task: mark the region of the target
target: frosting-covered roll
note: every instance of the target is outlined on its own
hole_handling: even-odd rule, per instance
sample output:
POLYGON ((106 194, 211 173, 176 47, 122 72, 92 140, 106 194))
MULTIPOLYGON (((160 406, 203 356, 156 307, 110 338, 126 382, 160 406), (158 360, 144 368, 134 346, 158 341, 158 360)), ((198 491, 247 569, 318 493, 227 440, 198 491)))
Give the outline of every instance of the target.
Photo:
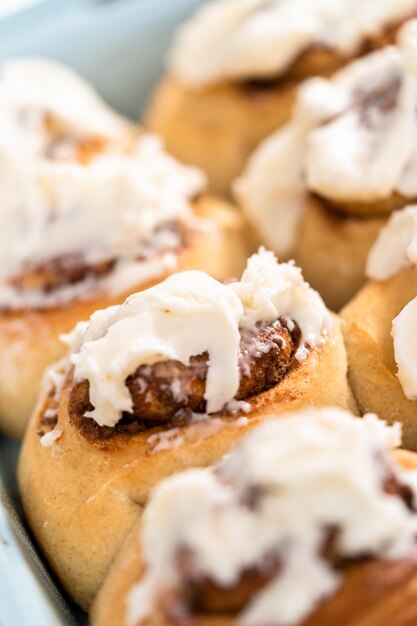
POLYGON ((417 155, 415 151, 417 124, 414 114, 417 102, 417 77, 414 72, 415 60, 413 55, 417 36, 417 21, 411 21, 401 31, 398 47, 390 47, 353 63, 330 80, 316 79, 306 83, 301 89, 292 119, 287 127, 266 141, 253 156, 244 175, 236 184, 236 191, 249 217, 259 229, 266 242, 280 254, 287 255, 293 252, 297 244, 297 230, 308 194, 316 194, 329 206, 349 214, 378 215, 407 204, 407 199, 417 197, 417 185, 413 173, 417 167, 417 155))
MULTIPOLYGON (((151 427, 158 423, 167 424, 188 409, 191 413, 209 415, 242 408, 238 401, 249 400, 243 412, 250 411, 250 397, 268 390, 280 381, 295 364, 303 363, 308 357, 310 350, 318 349, 328 339, 332 326, 331 317, 319 295, 305 282, 299 269, 292 264, 278 264, 272 253, 262 249, 250 259, 240 281, 223 284, 199 270, 175 274, 158 285, 129 297, 124 304, 94 313, 88 322, 81 322, 65 340, 69 345, 69 355, 57 368, 74 381, 73 397, 76 410, 91 405, 80 417, 93 421, 100 427, 113 428, 123 420, 136 420, 151 427), (80 401, 84 391, 84 406, 80 401)), ((54 370, 52 382, 57 378, 54 370)))
POLYGON ((164 137, 170 150, 185 162, 197 164, 207 171, 210 183, 217 192, 229 193, 231 180, 241 173, 247 158, 260 141, 287 121, 290 116, 299 81, 315 76, 329 76, 358 56, 393 43, 398 30, 404 22, 417 15, 417 0, 374 0, 366 3, 356 0, 218 0, 204 4, 178 32, 168 59, 168 76, 157 92, 149 113, 149 125, 164 137))
POLYGON ((401 442, 399 425, 389 427, 374 415, 367 415, 362 420, 340 410, 329 408, 300 412, 259 426, 234 448, 229 455, 212 469, 189 470, 164 481, 155 489, 145 512, 139 537, 133 537, 117 560, 92 611, 93 626, 181 623, 193 619, 198 625, 217 618, 223 624, 238 623, 260 626, 264 624, 294 626, 335 623, 373 625, 412 625, 417 614, 414 608, 405 619, 396 618, 408 606, 407 586, 417 578, 416 455, 403 457, 392 452, 401 442), (366 588, 379 583, 367 597, 368 601, 362 605, 360 582, 366 588), (400 599, 395 608, 390 606, 390 597, 394 592, 400 599))
POLYGON ((2 227, 0 234, 0 308, 51 307, 78 297, 90 297, 93 291, 120 294, 175 267, 175 254, 184 242, 184 223, 192 217, 191 202, 203 191, 205 182, 201 172, 182 166, 164 152, 157 138, 142 135, 126 121, 107 109, 90 87, 68 70, 46 61, 13 61, 4 68, 0 81, 0 127, 4 130, 0 142, 1 173, 0 188, 2 227))
POLYGON ((302 85, 290 124, 265 141, 252 157, 245 172, 235 185, 236 194, 245 212, 265 243, 283 257, 294 255, 299 261, 313 285, 321 291, 330 305, 341 307, 360 285, 356 279, 349 284, 349 265, 353 273, 363 277, 366 256, 375 236, 375 227, 395 209, 401 208, 417 197, 417 154, 415 149, 417 130, 415 111, 417 104, 416 46, 417 21, 410 21, 401 29, 397 46, 378 51, 350 64, 331 79, 313 79, 302 85), (326 270, 325 259, 320 259, 315 250, 325 249, 333 224, 338 218, 355 231, 362 242, 361 250, 355 250, 355 237, 349 240, 341 234, 335 247, 340 249, 326 270), (322 227, 316 234, 312 212, 323 214, 322 227), (332 279, 330 270, 335 266, 340 268, 332 279), (311 275, 305 256, 311 258, 311 275))
MULTIPOLYGON (((417 206, 411 206, 393 214, 388 223, 381 231, 368 257, 367 273, 370 279, 383 280, 388 279, 407 267, 415 268, 417 260, 417 206)), ((406 397, 413 401, 417 399, 417 379, 415 373, 417 369, 417 349, 415 333, 417 318, 417 296, 409 302, 393 320, 391 334, 393 339, 395 360, 398 367, 398 377, 406 397)))
POLYGON ((180 29, 169 58, 169 67, 173 75, 190 87, 199 87, 226 80, 238 81, 259 78, 278 78, 300 68, 306 56, 319 50, 322 54, 322 69, 326 69, 326 53, 330 69, 342 59, 346 59, 360 53, 365 43, 376 37, 388 27, 413 15, 417 10, 417 3, 413 0, 376 0, 366 3, 350 0, 217 0, 204 6, 180 29), (332 57, 340 57, 335 61, 332 57))
POLYGON ((184 166, 167 154, 158 138, 142 133, 140 129, 110 110, 83 80, 64 67, 48 61, 27 59, 6 63, 0 76, 0 349, 6 374, 0 377, 0 426, 15 434, 20 433, 33 406, 42 369, 60 356, 58 333, 70 331, 75 322, 88 316, 96 309, 125 299, 126 295, 158 281, 174 271, 191 267, 206 269, 221 279, 241 270, 246 256, 243 243, 238 241, 242 225, 231 209, 203 196, 205 177, 198 169, 184 166), (23 407, 20 400, 22 388, 28 390, 23 396, 23 407), (26 377, 20 373, 22 367, 29 371, 26 377), (230 260, 224 250, 230 245, 230 260))
POLYGON ((240 281, 221 283, 199 270, 177 273, 158 285, 129 297, 123 304, 94 313, 88 322, 81 322, 65 340, 69 346, 68 355, 49 371, 23 445, 19 476, 22 497, 29 522, 54 569, 76 601, 87 607, 98 588, 115 552, 135 522, 151 488, 160 479, 185 467, 204 466, 216 460, 249 428, 281 412, 306 406, 333 404, 356 410, 346 378, 346 361, 338 318, 330 315, 319 295, 308 286, 295 264, 279 264, 272 253, 261 250, 250 259, 240 281), (48 505, 64 489, 67 494, 61 508, 51 511, 48 505))
POLYGON ((415 338, 417 314, 416 248, 417 244, 417 207, 410 206, 393 213, 387 224, 380 232, 369 254, 367 265, 367 273, 370 281, 342 313, 348 323, 346 329, 346 340, 351 363, 351 375, 352 383, 360 405, 368 410, 376 410, 383 401, 385 413, 392 407, 393 414, 407 424, 407 444, 414 448, 416 444, 416 430, 415 421, 417 414, 415 403, 417 396, 417 382, 415 374, 417 363, 417 348, 415 338), (375 392, 383 380, 382 396, 378 398, 375 392))

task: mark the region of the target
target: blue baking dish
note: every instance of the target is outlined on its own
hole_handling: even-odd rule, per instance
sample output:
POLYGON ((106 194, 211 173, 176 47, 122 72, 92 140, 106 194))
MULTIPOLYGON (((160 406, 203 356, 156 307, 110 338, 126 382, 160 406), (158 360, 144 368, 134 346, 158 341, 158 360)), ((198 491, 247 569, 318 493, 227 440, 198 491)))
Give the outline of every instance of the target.
MULTIPOLYGON (((142 111, 157 80, 163 69, 163 59, 177 25, 187 17, 202 0, 46 0, 18 14, 0 21, 0 64, 9 58, 21 56, 44 56, 65 62, 92 82, 107 101, 121 112, 134 118, 142 111)), ((15 471, 19 448, 18 444, 0 437, 0 626, 85 626, 88 618, 67 599, 42 560, 25 526, 16 488, 15 471)))

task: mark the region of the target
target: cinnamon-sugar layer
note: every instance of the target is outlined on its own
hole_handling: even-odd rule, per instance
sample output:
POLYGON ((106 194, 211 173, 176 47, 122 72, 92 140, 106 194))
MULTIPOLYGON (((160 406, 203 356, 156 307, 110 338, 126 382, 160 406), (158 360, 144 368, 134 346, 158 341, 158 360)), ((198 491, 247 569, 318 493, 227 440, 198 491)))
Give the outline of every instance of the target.
MULTIPOLYGON (((208 365, 208 354, 193 356, 188 366, 176 361, 169 361, 140 366, 126 381, 133 400, 133 412, 125 415, 114 428, 100 426, 92 419, 85 417, 85 413, 93 408, 89 399, 89 386, 87 380, 73 384, 71 395, 70 419, 84 437, 92 441, 110 438, 122 433, 135 433, 162 424, 168 427, 183 425, 191 421, 193 413, 205 414, 206 406, 204 396, 208 365)), ((293 365, 296 351, 300 341, 300 331, 295 324, 290 332, 284 319, 273 323, 263 324, 254 330, 241 330, 241 339, 239 360, 240 384, 235 400, 244 401, 271 388, 282 380, 293 365)))

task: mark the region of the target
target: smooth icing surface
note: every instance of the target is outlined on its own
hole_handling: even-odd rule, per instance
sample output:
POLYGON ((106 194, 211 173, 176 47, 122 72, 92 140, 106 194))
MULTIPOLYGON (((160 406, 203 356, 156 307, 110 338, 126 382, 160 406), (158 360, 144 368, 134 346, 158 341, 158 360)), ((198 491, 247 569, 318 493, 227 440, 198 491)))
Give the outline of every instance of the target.
POLYGON ((77 256, 86 266, 115 259, 114 275, 105 279, 107 292, 120 290, 162 273, 169 262, 161 257, 156 268, 154 260, 136 263, 136 257, 144 257, 143 245, 151 239, 156 252, 175 245, 173 232, 154 234, 159 225, 189 219, 191 215, 191 201, 205 186, 204 176, 199 170, 183 166, 166 154, 156 136, 140 135, 138 129, 110 110, 87 84, 67 69, 49 61, 23 60, 6 64, 0 76, 0 265, 0 306, 35 306, 56 298, 59 303, 92 290, 92 285, 82 284, 66 287, 55 294, 44 294, 36 290, 23 293, 10 280, 31 268, 65 257, 77 256), (93 151, 86 160, 80 159, 77 152, 90 143, 93 151))
POLYGON ((292 254, 295 245, 298 225, 309 193, 316 193, 328 202, 369 204, 371 213, 373 204, 397 194, 411 199, 417 197, 417 119, 415 113, 417 106, 417 21, 411 20, 400 30, 398 47, 389 47, 352 63, 329 80, 315 79, 306 82, 300 91, 296 107, 288 125, 271 137, 255 151, 242 177, 236 182, 236 193, 245 211, 267 244, 279 254, 286 256, 292 254))
POLYGON ((190 357, 208 352, 209 364, 205 393, 208 414, 221 411, 237 392, 240 380, 238 360, 241 328, 252 328, 259 320, 274 321, 282 317, 297 323, 301 331, 301 345, 295 357, 301 361, 307 357, 308 351, 321 345, 331 328, 331 319, 320 296, 305 283, 300 270, 291 264, 278 264, 273 254, 263 250, 251 257, 240 281, 225 285, 199 271, 181 272, 168 278, 157 286, 129 297, 123 305, 96 312, 89 321, 78 324, 69 339, 71 363, 75 366, 75 379, 89 381, 91 402, 95 409, 85 415, 94 419, 99 425, 113 426, 120 420, 122 412, 132 410, 132 399, 125 383, 128 376, 134 373, 139 366, 167 360, 176 360, 188 365, 190 357))
POLYGON ((321 601, 335 592, 343 581, 343 571, 335 569, 323 554, 322 547, 329 529, 338 529, 333 551, 339 558, 350 559, 364 555, 388 559, 402 557, 414 545, 417 526, 417 517, 399 496, 386 493, 383 482, 393 477, 416 493, 417 473, 403 470, 388 452, 401 441, 399 426, 389 427, 372 414, 360 419, 338 409, 312 409, 271 420, 252 431, 214 469, 190 470, 163 481, 155 490, 145 513, 141 541, 146 570, 142 580, 131 589, 126 602, 126 625, 136 626, 161 609, 161 599, 187 588, 191 576, 196 581, 208 579, 224 590, 238 584, 242 573, 253 568, 267 568, 275 558, 279 564, 260 589, 255 589, 251 598, 237 618, 239 623, 255 626, 271 625, 294 626, 304 620, 321 601), (192 567, 181 570, 179 556, 185 552, 190 556, 192 567))
POLYGON ((284 75, 301 54, 312 47, 321 46, 345 57, 350 57, 359 51, 365 39, 384 30, 387 26, 411 16, 417 9, 417 0, 374 0, 366 2, 359 0, 218 0, 204 5, 180 30, 169 59, 170 71, 184 83, 196 87, 203 86, 219 81, 284 75))

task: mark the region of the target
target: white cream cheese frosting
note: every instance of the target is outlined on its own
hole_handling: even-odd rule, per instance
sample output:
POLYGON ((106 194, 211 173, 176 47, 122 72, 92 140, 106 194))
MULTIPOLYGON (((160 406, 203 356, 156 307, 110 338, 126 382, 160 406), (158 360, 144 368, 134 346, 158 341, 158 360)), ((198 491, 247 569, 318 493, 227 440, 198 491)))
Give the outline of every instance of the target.
POLYGON ((323 600, 336 592, 343 580, 343 572, 335 569, 325 557, 322 548, 329 528, 337 529, 334 551, 340 558, 353 559, 364 554, 377 558, 402 558, 415 544, 417 517, 401 497, 386 493, 383 482, 394 476, 398 483, 411 487, 414 498, 417 494, 417 472, 401 469, 389 452, 401 443, 400 426, 389 427, 372 414, 360 419, 337 408, 307 410, 264 423, 249 434, 214 469, 190 470, 163 481, 154 491, 145 513, 141 541, 143 557, 146 569, 141 581, 133 586, 127 596, 125 626, 135 626, 161 610, 161 598, 188 590, 179 565, 179 554, 186 549, 193 564, 185 580, 209 580, 225 590, 238 584, 243 572, 257 567, 262 573, 275 556, 279 564, 261 589, 257 589, 241 613, 236 616, 239 623, 252 626, 274 625, 295 626, 303 621, 323 600))
MULTIPOLYGON (((392 214, 387 224, 380 232, 377 239, 370 251, 367 262, 367 276, 372 279, 380 281, 387 280, 406 267, 417 266, 417 206, 410 206, 392 214)), ((405 395, 409 400, 417 400, 417 337, 416 333, 417 321, 417 298, 407 304, 393 321, 391 334, 393 338, 394 354, 398 369, 397 374, 405 395)))
POLYGON ((169 58, 170 71, 184 83, 193 87, 201 87, 223 80, 238 80, 260 77, 281 77, 300 56, 311 47, 321 46, 345 57, 349 57, 357 53, 366 39, 381 32, 389 25, 412 16, 417 10, 417 0, 375 0, 364 2, 360 0, 219 0, 205 4, 180 30, 169 58))
POLYGON ((366 272, 368 277, 377 280, 386 280, 402 269, 408 266, 412 266, 417 264, 417 206, 409 206, 392 214, 387 224, 380 232, 368 255, 366 272))
MULTIPOLYGON (((367 276, 375 280, 385 280, 393 276, 402 269, 409 266, 415 266, 417 262, 417 206, 411 206, 393 213, 388 223, 381 231, 369 254, 367 264, 367 276)), ((397 375, 405 395, 409 400, 417 400, 417 343, 415 330, 417 321, 417 298, 410 301, 393 321, 391 335, 392 333, 395 359, 398 368, 397 375)))
POLYGON ((75 138, 95 137, 119 144, 127 140, 134 127, 122 117, 111 110, 101 99, 91 86, 69 68, 51 60, 32 58, 11 60, 2 66, 0 72, 0 153, 21 158, 43 156, 56 136, 66 135, 75 138))
POLYGON ((283 317, 298 325, 301 332, 301 345, 295 357, 301 362, 306 358, 309 350, 319 347, 331 329, 331 319, 320 296, 305 283, 300 270, 291 264, 279 264, 272 253, 262 250, 248 260, 248 265, 239 282, 224 285, 202 272, 191 271, 175 274, 156 286, 129 297, 124 304, 94 313, 89 322, 79 323, 67 340, 70 347, 69 360, 74 366, 75 380, 88 380, 93 411, 86 414, 100 425, 113 426, 120 420, 123 411, 131 411, 134 405, 125 381, 141 365, 172 360, 188 365, 191 357, 208 352, 209 366, 206 383, 205 396, 208 414, 221 411, 237 392, 240 383, 239 364, 240 329, 254 327, 258 321, 274 321, 283 317))
POLYGON ((417 120, 415 113, 417 102, 417 21, 411 20, 400 30, 398 47, 389 47, 352 63, 329 80, 315 79, 306 82, 301 89, 293 115, 288 125, 261 144, 249 161, 247 168, 235 186, 237 197, 252 222, 259 231, 267 245, 283 256, 291 255, 296 244, 297 230, 309 192, 316 193, 329 202, 371 204, 398 194, 410 199, 417 197, 417 120))
POLYGON ((113 272, 104 278, 102 286, 107 291, 117 292, 164 273, 172 266, 172 255, 136 263, 136 258, 145 256, 143 246, 152 241, 156 252, 175 246, 173 231, 154 233, 160 225, 192 219, 191 200, 205 188, 205 177, 199 170, 183 166, 167 154, 156 137, 139 134, 138 129, 110 110, 87 84, 67 69, 50 62, 37 60, 26 60, 7 63, 0 76, 0 284, 0 307, 36 306, 59 302, 91 292, 94 286, 85 283, 57 289, 57 293, 43 294, 38 291, 19 292, 11 280, 28 269, 65 256, 79 256, 86 266, 110 260, 115 261, 113 272), (71 142, 90 137, 104 139, 103 146, 86 162, 80 162, 75 153, 70 155, 71 142), (48 151, 57 134, 61 153, 52 157, 48 151), (45 116, 53 116, 52 131, 45 122, 45 116))
POLYGON ((397 374, 405 395, 408 399, 413 401, 417 399, 417 335, 416 331, 417 325, 417 298, 415 298, 407 304, 393 321, 392 330, 392 334, 394 345, 394 352, 398 370, 397 374))

